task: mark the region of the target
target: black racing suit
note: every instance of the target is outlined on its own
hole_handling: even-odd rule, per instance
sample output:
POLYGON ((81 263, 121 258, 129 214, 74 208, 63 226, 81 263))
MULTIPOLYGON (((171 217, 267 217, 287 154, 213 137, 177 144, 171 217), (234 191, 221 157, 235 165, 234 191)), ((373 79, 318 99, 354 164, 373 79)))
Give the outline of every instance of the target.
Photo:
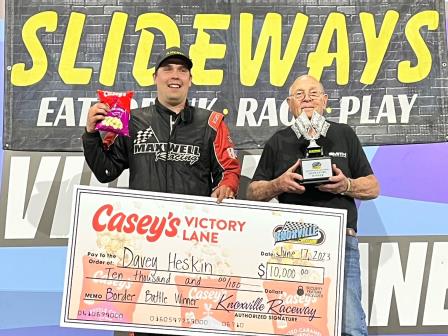
POLYGON ((240 172, 240 165, 234 153, 233 145, 226 125, 223 121, 223 114, 199 108, 188 106, 178 115, 162 105, 156 99, 156 104, 148 107, 132 110, 129 126, 130 137, 119 136, 107 150, 103 149, 102 139, 99 132, 91 133, 85 132, 82 137, 85 157, 90 168, 100 182, 105 183, 112 181, 118 177, 124 169, 129 168, 129 188, 141 190, 206 196, 210 195, 214 189, 223 184, 229 186, 236 195, 238 187, 240 172))

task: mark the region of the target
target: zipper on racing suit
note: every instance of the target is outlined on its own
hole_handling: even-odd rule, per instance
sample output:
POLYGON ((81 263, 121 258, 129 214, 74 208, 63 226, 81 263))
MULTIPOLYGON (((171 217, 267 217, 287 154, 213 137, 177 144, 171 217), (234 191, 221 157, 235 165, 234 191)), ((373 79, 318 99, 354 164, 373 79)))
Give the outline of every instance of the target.
POLYGON ((169 120, 170 130, 167 142, 166 152, 165 173, 165 192, 168 192, 168 170, 169 160, 170 148, 171 138, 174 134, 176 127, 178 123, 178 120, 180 116, 180 112, 179 115, 178 113, 173 121, 173 116, 171 113, 169 116, 169 120))

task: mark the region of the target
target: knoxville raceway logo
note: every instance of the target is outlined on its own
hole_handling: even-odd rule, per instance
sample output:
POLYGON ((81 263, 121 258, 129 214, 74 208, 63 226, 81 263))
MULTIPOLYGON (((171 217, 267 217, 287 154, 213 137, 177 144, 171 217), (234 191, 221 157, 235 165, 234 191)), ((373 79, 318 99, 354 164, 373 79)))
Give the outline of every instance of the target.
POLYGON ((291 221, 286 221, 284 225, 275 227, 273 234, 275 240, 275 244, 280 242, 284 242, 297 243, 309 245, 318 245, 322 244, 325 240, 325 234, 317 225, 309 223, 305 223, 302 221, 297 222, 291 221))

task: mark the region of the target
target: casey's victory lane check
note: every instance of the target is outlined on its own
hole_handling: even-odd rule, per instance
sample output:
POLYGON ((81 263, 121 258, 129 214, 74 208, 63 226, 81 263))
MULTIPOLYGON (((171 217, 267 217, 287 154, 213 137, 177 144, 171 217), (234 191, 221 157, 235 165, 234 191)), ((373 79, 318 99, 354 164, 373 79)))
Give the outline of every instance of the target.
POLYGON ((217 204, 213 198, 145 192, 130 190, 77 186, 74 193, 71 233, 69 241, 64 295, 61 318, 61 326, 183 335, 340 335, 346 214, 345 210, 232 200, 217 204))

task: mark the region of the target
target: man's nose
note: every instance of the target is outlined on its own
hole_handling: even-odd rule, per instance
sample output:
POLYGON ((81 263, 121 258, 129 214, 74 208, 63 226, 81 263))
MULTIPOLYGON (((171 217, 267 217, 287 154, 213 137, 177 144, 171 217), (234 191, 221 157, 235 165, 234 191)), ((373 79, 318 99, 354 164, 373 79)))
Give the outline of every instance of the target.
POLYGON ((177 79, 178 78, 182 77, 183 70, 181 69, 174 69, 173 73, 173 77, 174 75, 177 79))
POLYGON ((312 99, 309 93, 304 93, 304 96, 303 101, 308 101, 306 102, 312 101, 312 99))

